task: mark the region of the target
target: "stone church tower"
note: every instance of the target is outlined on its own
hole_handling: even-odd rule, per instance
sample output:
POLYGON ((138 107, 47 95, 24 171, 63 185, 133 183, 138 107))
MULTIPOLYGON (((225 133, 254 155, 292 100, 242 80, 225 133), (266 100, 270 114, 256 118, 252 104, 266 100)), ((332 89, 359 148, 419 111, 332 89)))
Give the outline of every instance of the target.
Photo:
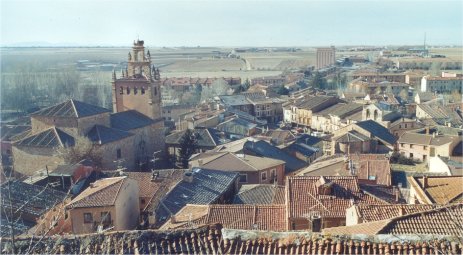
POLYGON ((161 103, 160 78, 159 69, 158 69, 151 65, 151 58, 149 49, 145 55, 144 41, 136 40, 132 48, 132 52, 128 54, 128 64, 127 69, 121 71, 121 77, 117 80, 115 71, 113 74, 112 80, 113 100, 113 112, 121 112, 129 110, 135 110, 155 120, 161 118, 161 103))

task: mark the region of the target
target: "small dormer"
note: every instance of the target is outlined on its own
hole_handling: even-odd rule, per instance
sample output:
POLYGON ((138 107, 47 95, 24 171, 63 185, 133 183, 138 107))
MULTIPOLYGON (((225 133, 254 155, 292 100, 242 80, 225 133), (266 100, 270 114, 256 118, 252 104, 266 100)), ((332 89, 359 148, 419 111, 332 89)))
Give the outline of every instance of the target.
POLYGON ((331 195, 332 193, 332 185, 333 183, 325 178, 324 176, 321 176, 315 185, 317 190, 317 194, 320 195, 331 195))

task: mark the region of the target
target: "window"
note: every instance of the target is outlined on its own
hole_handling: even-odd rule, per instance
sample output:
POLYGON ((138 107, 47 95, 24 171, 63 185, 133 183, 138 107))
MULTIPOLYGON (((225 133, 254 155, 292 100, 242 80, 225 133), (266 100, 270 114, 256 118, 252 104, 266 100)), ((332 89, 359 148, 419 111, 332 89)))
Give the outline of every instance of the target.
POLYGON ((276 181, 277 177, 276 173, 276 169, 274 167, 273 170, 272 168, 270 172, 271 174, 272 181, 276 181))
POLYGON ((126 93, 129 94, 130 94, 130 88, 128 86, 126 89, 126 93))
POLYGON ((405 124, 405 128, 407 128, 407 124, 405 124))
POLYGON ((145 88, 143 87, 141 87, 141 94, 145 94, 145 88))
POLYGON ((91 213, 84 213, 84 223, 93 223, 93 218, 91 213))
POLYGON ((239 182, 242 183, 247 183, 247 174, 240 174, 240 177, 239 182))
POLYGON ((431 147, 430 151, 430 155, 431 157, 435 156, 435 148, 433 147, 431 147))
POLYGON ((145 199, 141 199, 141 204, 144 205, 145 203, 145 199))
POLYGON ((116 154, 117 159, 123 158, 122 157, 121 153, 122 155, 121 150, 119 147, 119 150, 118 148, 116 152, 117 156, 116 154))
POLYGON ((427 157, 427 155, 423 155, 422 158, 423 161, 426 161, 427 157))
POLYGON ((110 223, 111 221, 111 213, 109 212, 101 212, 101 222, 110 223))
POLYGON ((409 156, 411 158, 413 158, 414 154, 412 153, 410 153, 409 156))
POLYGON ((154 87, 154 94, 157 95, 157 87, 154 87))
POLYGON ((137 94, 138 92, 138 88, 136 86, 134 89, 134 94, 137 94))
POLYGON ((413 144, 410 144, 410 148, 413 148, 413 144))
POLYGON ((119 94, 122 95, 124 94, 123 89, 123 87, 120 87, 119 90, 119 94))
POLYGON ((427 150, 427 146, 423 146, 423 149, 426 150, 427 150))
POLYGON ((404 143, 401 143, 401 147, 404 147, 404 143))
POLYGON ((267 179, 267 172, 262 172, 261 175, 261 179, 262 181, 266 181, 267 179))

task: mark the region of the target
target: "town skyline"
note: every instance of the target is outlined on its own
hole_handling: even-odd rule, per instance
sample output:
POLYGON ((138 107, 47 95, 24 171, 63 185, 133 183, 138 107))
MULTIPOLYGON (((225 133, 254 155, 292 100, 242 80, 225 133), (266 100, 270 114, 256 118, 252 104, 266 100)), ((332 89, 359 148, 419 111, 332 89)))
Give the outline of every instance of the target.
POLYGON ((461 11, 463 7, 461 2, 452 0, 440 2, 430 1, 294 1, 287 2, 277 1, 222 1, 217 3, 212 1, 157 1, 153 2, 135 1, 129 4, 118 1, 76 1, 68 0, 64 9, 55 1, 3 1, 1 5, 1 46, 127 46, 127 36, 149 41, 151 47, 244 47, 248 46, 263 47, 304 47, 328 45, 382 46, 389 45, 423 45, 425 32, 427 45, 461 45, 463 35, 461 31, 462 21, 461 11), (6 23, 10 26, 14 25, 15 29, 6 29, 6 23), (411 12, 421 14, 411 16, 411 12), (429 18, 431 11, 433 16, 429 18))

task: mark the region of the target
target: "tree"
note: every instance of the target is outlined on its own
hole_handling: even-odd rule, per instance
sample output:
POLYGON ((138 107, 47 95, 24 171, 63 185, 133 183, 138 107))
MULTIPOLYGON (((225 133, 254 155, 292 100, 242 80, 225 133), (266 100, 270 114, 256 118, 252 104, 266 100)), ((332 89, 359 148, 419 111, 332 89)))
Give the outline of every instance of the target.
POLYGON ((315 88, 325 89, 327 85, 327 82, 325 78, 323 77, 321 73, 317 72, 316 72, 312 80, 311 81, 311 85, 314 89, 315 88))
POLYGON ((296 84, 300 87, 298 88, 304 89, 308 87, 308 84, 303 80, 298 81, 296 84))
POLYGON ((189 129, 187 129, 185 133, 183 135, 180 141, 180 145, 179 156, 180 163, 183 168, 188 168, 188 165, 189 159, 197 149, 197 141, 193 132, 189 129))
POLYGON ((457 90, 453 90, 451 94, 451 99, 454 101, 452 102, 458 103, 462 102, 462 94, 457 90))
POLYGON ((283 85, 282 85, 278 88, 277 93, 280 95, 287 95, 289 94, 289 90, 283 85))
POLYGON ((440 75, 442 63, 440 62, 433 62, 430 67, 429 70, 431 74, 431 75, 435 76, 439 76, 440 75))
POLYGON ((75 139, 74 145, 66 145, 58 150, 58 154, 62 156, 65 162, 69 164, 75 164, 85 159, 90 160, 97 166, 102 166, 103 153, 102 149, 96 144, 95 144, 87 138, 82 136, 80 136, 75 139))

